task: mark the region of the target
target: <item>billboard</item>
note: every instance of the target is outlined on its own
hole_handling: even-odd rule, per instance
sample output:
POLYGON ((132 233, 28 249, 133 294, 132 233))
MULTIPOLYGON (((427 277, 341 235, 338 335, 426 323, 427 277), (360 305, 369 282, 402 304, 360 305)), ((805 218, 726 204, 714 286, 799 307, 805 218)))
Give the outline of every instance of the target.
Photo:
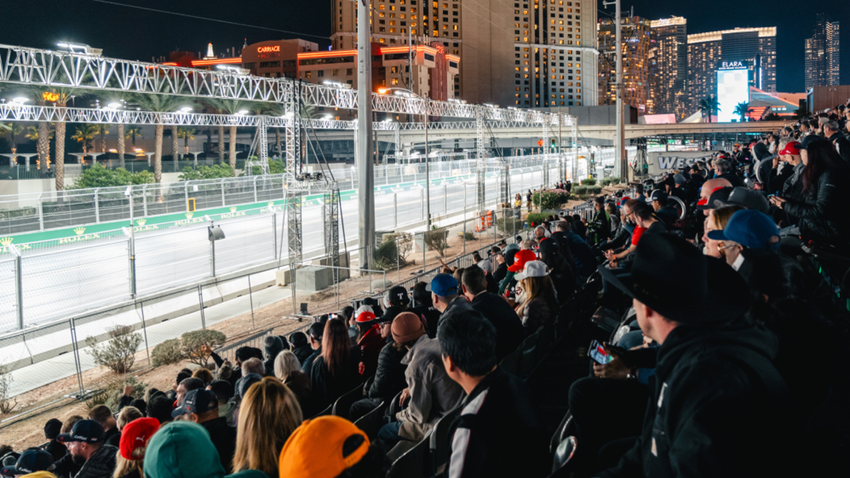
POLYGON ((748 79, 749 71, 746 62, 738 61, 731 62, 723 62, 717 70, 717 97, 719 105, 719 110, 717 113, 717 122, 730 122, 739 120, 740 116, 734 114, 735 108, 739 103, 749 103, 749 86, 748 79))

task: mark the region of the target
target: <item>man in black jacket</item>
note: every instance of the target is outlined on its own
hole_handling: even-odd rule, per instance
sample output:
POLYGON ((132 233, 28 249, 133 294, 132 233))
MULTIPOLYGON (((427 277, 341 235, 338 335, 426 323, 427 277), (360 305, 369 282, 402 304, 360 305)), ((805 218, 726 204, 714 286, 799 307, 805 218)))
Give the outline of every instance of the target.
POLYGON ((231 470, 232 461, 235 451, 236 429, 227 425, 226 417, 220 417, 218 411, 218 400, 213 391, 200 389, 190 391, 185 397, 182 405, 172 412, 172 417, 176 419, 180 416, 184 420, 200 424, 206 429, 217 452, 222 466, 228 474, 231 470))
POLYGON ((117 426, 117 423, 110 409, 105 405, 98 405, 89 412, 89 418, 98 422, 104 430, 103 443, 113 446, 118 447, 120 442, 121 433, 117 426))
POLYGON ((309 376, 311 372, 312 366, 317 357, 321 355, 321 347, 324 329, 324 324, 318 322, 311 325, 308 330, 309 342, 313 352, 302 364, 302 370, 309 376))
POLYGON ((384 401, 391 400, 395 395, 406 387, 405 371, 408 366, 401 363, 408 349, 396 347, 391 334, 391 327, 393 318, 388 318, 386 312, 382 317, 377 319, 380 326, 381 337, 385 339, 386 345, 380 351, 375 375, 369 389, 365 391, 367 397, 352 404, 349 414, 349 420, 353 422, 378 406, 384 401))
POLYGON ((65 444, 75 461, 83 461, 84 463, 74 478, 111 478, 115 468, 118 448, 104 443, 104 431, 101 425, 95 420, 80 420, 74 424, 69 433, 57 435, 57 440, 65 444))
POLYGON ((846 163, 850 164, 850 141, 841 133, 838 121, 827 121, 823 126, 824 138, 832 143, 841 157, 846 163))
POLYGON ((67 450, 65 446, 56 440, 56 437, 61 433, 62 422, 55 418, 48 420, 43 429, 45 437, 49 441, 45 448, 46 451, 50 453, 54 461, 58 461, 67 454, 67 450))
POLYGON ((458 295, 458 285, 457 281, 452 275, 446 274, 437 274, 426 289, 432 293, 432 300, 434 308, 441 312, 439 321, 445 320, 448 317, 472 309, 465 297, 458 295))
POLYGON ((523 381, 497 368, 496 348, 497 332, 491 323, 475 313, 461 313, 442 320, 438 329, 438 336, 443 362, 447 375, 461 386, 467 395, 460 406, 462 410, 451 426, 451 451, 446 476, 457 477, 494 477, 498 476, 523 477, 545 476, 548 472, 549 459, 546 446, 546 438, 528 388, 523 381))
POLYGON ((601 267, 603 277, 632 298, 641 331, 660 345, 655 375, 649 381, 650 396, 641 436, 615 467, 601 473, 602 477, 649 476, 795 476, 794 454, 786 451, 786 438, 795 435, 794 407, 784 381, 772 363, 778 349, 778 341, 772 333, 743 317, 750 305, 749 292, 743 278, 721 260, 705 256, 685 240, 669 234, 646 234, 638 244, 630 278, 623 280, 601 267))
POLYGON ((516 313, 504 298, 486 290, 486 283, 483 270, 473 267, 465 270, 462 277, 462 284, 464 295, 474 310, 478 312, 486 319, 492 323, 496 330, 496 358, 500 360, 517 349, 525 334, 521 321, 516 313))

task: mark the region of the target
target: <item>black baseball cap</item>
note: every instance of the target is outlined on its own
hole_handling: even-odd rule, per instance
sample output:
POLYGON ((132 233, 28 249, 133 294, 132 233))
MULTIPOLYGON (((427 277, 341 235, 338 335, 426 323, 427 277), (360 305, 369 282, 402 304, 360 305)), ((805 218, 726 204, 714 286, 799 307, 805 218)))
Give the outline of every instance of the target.
POLYGON ((104 431, 100 423, 94 420, 87 419, 77 421, 73 426, 70 432, 65 434, 61 434, 56 437, 57 441, 64 443, 72 442, 76 441, 88 443, 101 443, 103 440, 104 431))
POLYGON ((734 188, 730 187, 723 187, 725 188, 716 189, 711 195, 705 204, 697 205, 697 209, 702 210, 711 210, 729 206, 728 200, 731 193, 734 188))
POLYGON ((0 474, 7 476, 25 475, 41 471, 48 471, 52 468, 54 461, 51 454, 38 448, 29 448, 22 453, 14 466, 4 467, 0 470, 0 474))
POLYGON ((651 195, 647 199, 647 203, 650 203, 654 201, 657 201, 665 205, 668 198, 668 194, 660 189, 657 189, 652 191, 651 195))
POLYGON ((391 305, 400 306, 405 306, 409 304, 409 299, 407 291, 403 286, 393 286, 389 291, 389 296, 388 298, 391 305))
POLYGON ((171 412, 172 418, 176 418, 187 413, 192 413, 199 414, 204 413, 218 407, 218 402, 215 393, 209 390, 201 389, 195 389, 186 393, 182 405, 171 412))

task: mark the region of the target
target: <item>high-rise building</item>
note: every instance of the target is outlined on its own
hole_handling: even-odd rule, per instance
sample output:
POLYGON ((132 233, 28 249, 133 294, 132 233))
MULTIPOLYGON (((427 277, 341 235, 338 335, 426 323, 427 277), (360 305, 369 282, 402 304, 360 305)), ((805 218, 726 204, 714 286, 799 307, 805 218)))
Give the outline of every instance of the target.
MULTIPOLYGON (((650 99, 649 87, 651 36, 650 22, 646 19, 637 16, 622 18, 620 24, 623 54, 622 58, 623 78, 623 88, 622 93, 624 102, 636 109, 639 115, 647 114, 650 99)), ((599 105, 616 105, 616 31, 614 19, 606 19, 598 22, 597 41, 599 53, 599 105)))
POLYGON ((764 28, 737 28, 733 30, 718 31, 687 35, 688 45, 688 110, 695 111, 700 100, 716 94, 717 80, 716 72, 722 62, 741 62, 749 68, 749 85, 768 92, 776 92, 776 27, 766 27, 764 28))
POLYGON ((805 85, 806 91, 816 86, 831 86, 840 84, 840 74, 839 61, 840 57, 839 38, 839 21, 831 22, 825 13, 817 13, 812 37, 805 40, 805 85))
MULTIPOLYGON (((372 41, 388 45, 430 45, 440 41, 447 53, 464 59, 459 64, 459 72, 450 86, 453 95, 473 103, 491 103, 503 106, 536 107, 594 105, 597 100, 596 2, 589 0, 481 0, 463 3, 459 0, 426 1, 422 0, 372 0, 372 41)), ((332 44, 335 49, 347 50, 356 48, 357 8, 359 2, 345 1, 332 3, 332 44)))
POLYGON ((652 104, 652 114, 675 114, 678 121, 687 115, 686 109, 688 82, 687 77, 688 73, 687 20, 682 17, 674 17, 651 21, 652 36, 650 41, 652 46, 649 64, 651 72, 650 77, 650 100, 652 104))

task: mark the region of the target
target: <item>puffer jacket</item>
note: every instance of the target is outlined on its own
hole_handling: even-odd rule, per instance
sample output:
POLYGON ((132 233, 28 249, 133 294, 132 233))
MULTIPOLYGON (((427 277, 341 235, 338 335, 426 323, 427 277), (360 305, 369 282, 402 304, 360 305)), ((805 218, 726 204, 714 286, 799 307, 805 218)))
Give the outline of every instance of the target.
POLYGON ((111 478, 116 466, 116 455, 119 449, 110 445, 102 445, 99 449, 92 454, 85 463, 77 474, 72 478, 111 478))
POLYGON ((395 347, 391 337, 388 337, 387 343, 381 350, 379 355, 374 379, 368 392, 368 397, 378 399, 391 399, 400 391, 406 387, 405 377, 405 373, 407 366, 401 363, 402 360, 406 353, 405 349, 399 350, 395 347))
POLYGON ((816 189, 804 192, 802 200, 787 198, 783 208, 790 216, 797 217, 803 239, 812 239, 834 245, 846 244, 850 238, 850 223, 842 210, 843 206, 842 189, 850 185, 850 178, 845 171, 827 170, 822 173, 818 179, 816 189))

